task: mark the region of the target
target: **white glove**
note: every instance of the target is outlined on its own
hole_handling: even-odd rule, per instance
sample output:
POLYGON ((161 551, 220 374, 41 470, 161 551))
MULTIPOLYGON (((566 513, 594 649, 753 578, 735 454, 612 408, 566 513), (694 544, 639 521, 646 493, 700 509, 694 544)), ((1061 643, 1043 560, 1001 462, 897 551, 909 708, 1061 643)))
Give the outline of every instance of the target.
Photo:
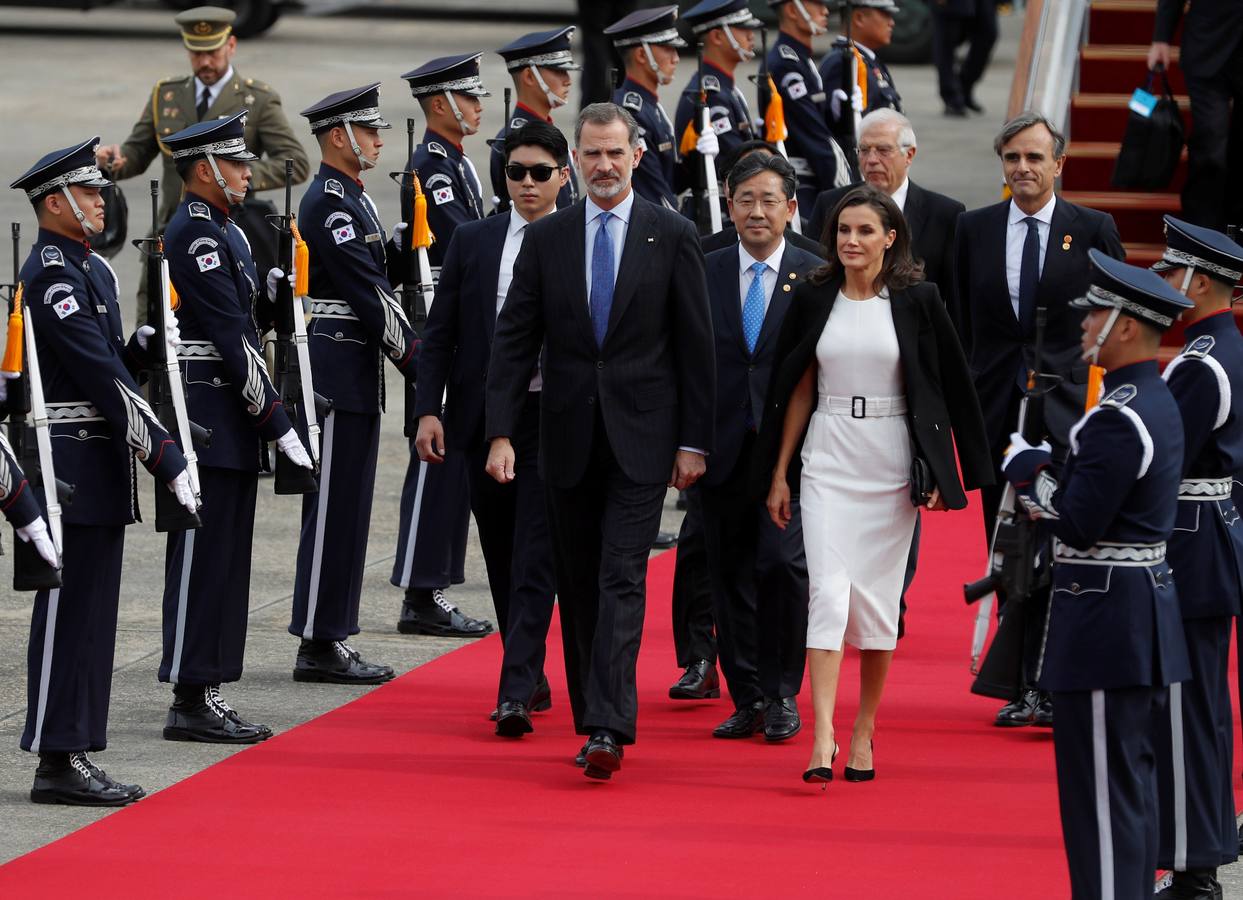
POLYGON ((22 373, 20 372, 12 372, 0 371, 0 404, 7 402, 7 381, 20 378, 22 373))
POLYGON ((191 513, 197 512, 199 505, 194 495, 192 488, 188 471, 183 469, 168 486, 175 496, 178 502, 191 513))
POLYGON ((297 465, 309 469, 313 468, 310 456, 300 440, 295 430, 291 428, 276 440, 277 448, 297 465))
POLYGON ((173 309, 165 310, 165 322, 166 338, 171 347, 175 349, 181 344, 180 337, 179 322, 173 309))
POLYGON ((832 115, 834 119, 840 119, 842 114, 843 104, 847 102, 848 96, 842 89, 838 88, 833 91, 831 95, 830 103, 832 115))
POLYGON ((708 128, 704 133, 700 135, 696 143, 696 150, 702 155, 716 157, 719 153, 719 141, 714 130, 708 128))
POLYGON ((267 272, 266 284, 267 294, 269 301, 275 302, 278 285, 282 279, 287 280, 292 290, 295 283, 295 276, 292 271, 287 277, 283 270, 278 267, 273 267, 267 272))
POLYGON ((1001 467, 1003 472, 1017 456, 1026 451, 1036 450, 1051 454, 1051 444, 1046 440, 1037 445, 1033 446, 1018 432, 1013 432, 1010 437, 1011 442, 1003 458, 1001 467))
POLYGON ((137 330, 135 334, 136 341, 143 351, 148 350, 149 338, 155 334, 155 328, 148 325, 142 325, 137 330))
POLYGON ((402 234, 407 228, 407 223, 403 222, 398 222, 393 227, 391 235, 391 239, 394 244, 400 244, 400 239, 402 234))
POLYGON ((59 562, 54 544, 47 526, 43 518, 38 517, 26 526, 15 529, 16 536, 24 542, 33 542, 36 550, 43 559, 53 568, 59 568, 59 562))

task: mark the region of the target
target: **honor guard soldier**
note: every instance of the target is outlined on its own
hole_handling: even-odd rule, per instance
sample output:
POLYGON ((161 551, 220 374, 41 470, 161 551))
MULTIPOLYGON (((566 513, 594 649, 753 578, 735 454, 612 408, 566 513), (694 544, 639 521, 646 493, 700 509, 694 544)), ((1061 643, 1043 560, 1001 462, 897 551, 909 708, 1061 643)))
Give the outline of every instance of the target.
POLYGON ((877 109, 888 108, 901 112, 901 100, 886 66, 876 55, 876 51, 890 43, 894 26, 894 16, 899 8, 893 0, 847 0, 842 9, 845 33, 836 39, 820 65, 821 80, 830 96, 829 103, 830 127, 835 134, 848 134, 851 146, 855 143, 852 97, 855 91, 860 93, 860 117, 877 109))
POLYGON ((367 663, 344 642, 359 631, 358 617, 375 478, 384 392, 384 359, 391 361, 409 382, 415 379, 418 344, 388 275, 389 260, 400 257, 400 249, 388 243, 375 204, 362 188, 361 175, 376 166, 383 143, 378 130, 391 128, 378 112, 379 83, 333 94, 302 112, 321 147, 322 163, 299 207, 300 230, 308 246, 312 322, 308 330, 314 389, 333 404, 323 424, 323 448, 318 492, 304 495, 291 630, 305 644, 331 642, 337 655, 320 659, 300 652, 294 680, 357 684, 381 683, 394 677, 391 668, 367 663))
POLYGON ((676 210, 675 168, 677 163, 677 139, 672 121, 658 100, 659 87, 672 83, 679 59, 678 49, 687 46, 675 27, 679 8, 673 5, 633 12, 605 29, 624 65, 625 79, 612 96, 613 102, 629 111, 638 125, 641 158, 633 173, 632 180, 635 191, 645 199, 676 210))
POLYGON ((1053 536, 1053 588, 1040 688, 1052 692, 1054 744, 1062 823, 1073 898, 1151 896, 1157 860, 1157 779, 1152 735, 1168 712, 1169 686, 1191 677, 1178 599, 1165 548, 1175 526, 1183 463, 1183 430, 1177 404, 1158 372, 1156 355, 1162 333, 1192 304, 1152 273, 1115 260, 1094 249, 1090 251, 1092 270, 1088 293, 1071 304, 1089 311, 1082 322, 1084 358, 1105 368, 1104 397, 1070 430, 1070 453, 1062 471, 1054 476, 1049 442, 1033 447, 1016 432, 1001 467, 1032 517, 1044 523, 1053 536))
POLYGON ((1243 471, 1243 342, 1230 305, 1233 288, 1243 276, 1243 247, 1217 232, 1165 216, 1167 249, 1152 269, 1196 305, 1186 316, 1185 347, 1163 372, 1182 416, 1185 453, 1175 529, 1169 544, 1192 671, 1191 680, 1171 686, 1170 717, 1157 729, 1158 779, 1162 812, 1158 866, 1174 872, 1169 898, 1209 898, 1221 895, 1215 869, 1237 858, 1238 847, 1232 779, 1233 725, 1228 674, 1232 620, 1239 615, 1243 589, 1243 525, 1231 496, 1234 479, 1243 471))
MULTIPOLYGON (((493 207, 499 211, 506 211, 511 205, 504 170, 504 139, 510 130, 517 130, 530 121, 552 122, 552 112, 567 104, 572 83, 570 72, 580 70, 581 66, 575 62, 570 49, 574 26, 525 35, 498 50, 514 82, 516 93, 516 105, 509 120, 491 141, 490 172, 493 207)), ((559 193, 557 204, 559 209, 572 205, 577 199, 577 175, 571 162, 569 166, 569 178, 559 193)))
MULTIPOLYGON (((399 633, 475 638, 492 632, 492 624, 466 616, 444 597, 451 583, 462 583, 469 525, 469 491, 465 455, 451 449, 440 466, 431 466, 419 460, 412 434, 409 441, 410 460, 402 491, 398 543, 391 583, 406 591, 398 626, 399 633)), ((427 219, 434 241, 427 253, 434 272, 438 271, 456 226, 485 217, 482 190, 476 169, 461 147, 463 137, 477 133, 482 113, 481 98, 491 96, 483 87, 479 71, 481 52, 437 58, 403 75, 427 119, 427 129, 411 160, 427 198, 427 219)))
MULTIPOLYGON (((746 0, 703 0, 682 16, 703 47, 702 85, 711 120, 712 132, 700 135, 697 154, 717 156, 755 137, 750 110, 743 94, 736 84, 734 75, 738 65, 754 58, 754 30, 762 27, 762 23, 751 14, 746 0)), ((675 113, 674 130, 679 139, 699 110, 700 74, 696 71, 679 98, 675 113)), ((685 168, 703 164, 696 156, 690 155, 680 163, 685 168)), ((695 184, 695 174, 686 170, 683 176, 687 183, 695 184)))
POLYGON ((811 43, 815 37, 826 33, 827 5, 817 0, 767 0, 778 16, 780 32, 768 54, 767 67, 782 98, 788 134, 785 144, 789 160, 794 167, 799 180, 798 199, 800 209, 811 211, 819 192, 853 183, 851 168, 845 154, 830 130, 828 101, 825 84, 813 59, 811 43))
MULTIPOLYGON (((75 483, 73 502, 63 509, 61 587, 36 593, 28 658, 28 710, 20 747, 41 756, 30 797, 33 802, 96 806, 122 806, 145 795, 139 786, 116 783, 86 755, 105 749, 125 528, 138 518, 134 456, 192 512, 197 507, 183 455, 141 395, 134 375, 144 366, 146 345, 155 332, 146 327, 127 342, 123 339, 117 278, 108 263, 89 249, 89 236, 102 232, 105 212, 99 189, 108 184, 94 163, 98 137, 45 156, 10 186, 27 192, 40 224, 36 242, 19 275, 36 344, 26 354, 38 356, 55 468, 75 483)), ((3 466, 17 487, 5 492, 20 501, 23 493, 6 446, 3 466)))
MULTIPOLYGON (((272 735, 267 726, 248 723, 220 698, 220 685, 241 678, 246 635, 258 471, 268 462, 266 442, 271 441, 295 464, 309 468, 312 464, 272 384, 264 362, 253 309, 265 282, 259 278, 243 232, 229 219, 229 210, 246 195, 253 156, 244 143, 244 112, 227 117, 196 124, 165 139, 184 184, 184 196, 167 227, 164 243, 171 279, 180 300, 178 313, 183 339, 177 353, 187 387, 188 414, 211 433, 210 446, 199 450, 199 480, 204 501, 199 529, 169 532, 166 550, 166 576, 163 607, 163 651, 158 680, 173 684, 174 699, 163 734, 166 740, 253 744, 272 735)), ((275 295, 275 284, 269 274, 266 286, 269 301, 275 295)), ((316 649, 321 658, 334 654, 331 645, 316 649)))
MULTIPOLYGON (((177 208, 182 186, 166 139, 197 122, 225 117, 238 112, 246 112, 245 143, 257 156, 252 167, 251 192, 264 191, 285 187, 284 159, 293 159, 293 183, 305 182, 310 171, 307 155, 285 115, 279 95, 265 82, 238 74, 232 64, 238 43, 232 29, 236 14, 230 9, 207 6, 188 9, 175 16, 193 73, 162 79, 151 89, 139 120, 123 144, 100 147, 97 154, 99 165, 110 168, 111 176, 118 181, 142 174, 156 157, 162 157, 163 166, 158 230, 163 230, 177 208)), ((271 244, 272 229, 262 220, 250 228, 250 236, 271 244)), ((145 322, 145 281, 140 282, 137 322, 145 322)))

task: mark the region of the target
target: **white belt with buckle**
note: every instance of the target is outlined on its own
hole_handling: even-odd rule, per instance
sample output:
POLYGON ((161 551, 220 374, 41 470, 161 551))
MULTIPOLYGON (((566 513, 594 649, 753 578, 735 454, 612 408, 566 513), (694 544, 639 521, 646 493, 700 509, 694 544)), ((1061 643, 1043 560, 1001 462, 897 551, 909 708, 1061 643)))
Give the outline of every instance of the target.
POLYGON ((1178 498, 1182 500, 1203 501, 1215 501, 1231 495, 1233 484, 1232 477, 1227 476, 1220 478, 1192 478, 1181 480, 1178 491, 1178 498))
POLYGON ((1148 567, 1164 562, 1166 555, 1166 542, 1148 544, 1128 544, 1102 541, 1086 550, 1079 550, 1063 543, 1059 540, 1055 540, 1054 555, 1056 561, 1079 564, 1139 567, 1148 567))
POLYGON ((907 410, 906 396, 888 397, 867 397, 861 396, 843 397, 826 395, 819 398, 817 411, 858 418, 886 417, 904 415, 907 410))

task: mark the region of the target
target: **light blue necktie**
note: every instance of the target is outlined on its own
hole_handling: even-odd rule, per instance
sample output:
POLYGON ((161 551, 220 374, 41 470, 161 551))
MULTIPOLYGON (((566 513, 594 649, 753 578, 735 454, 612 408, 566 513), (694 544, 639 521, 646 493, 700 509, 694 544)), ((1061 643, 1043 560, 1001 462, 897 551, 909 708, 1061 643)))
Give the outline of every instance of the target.
POLYGON ((767 265, 763 262, 757 262, 749 267, 753 277, 747 292, 742 309, 742 323, 745 340, 749 354, 754 352, 762 327, 764 316, 763 275, 767 265))
POLYGON ((594 334, 598 347, 602 347, 607 329, 613 297, 614 285, 614 252, 613 243, 607 228, 614 214, 604 212, 599 215, 599 226, 594 242, 591 266, 591 278, 590 311, 594 334))

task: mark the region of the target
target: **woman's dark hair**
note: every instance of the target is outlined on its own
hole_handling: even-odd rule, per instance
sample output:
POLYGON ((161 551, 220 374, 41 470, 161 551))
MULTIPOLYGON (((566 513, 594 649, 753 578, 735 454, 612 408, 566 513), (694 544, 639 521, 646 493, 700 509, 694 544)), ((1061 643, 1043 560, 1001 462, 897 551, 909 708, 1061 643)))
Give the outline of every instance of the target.
POLYGON ((534 146, 546 150, 558 166, 565 167, 568 162, 568 143, 561 131, 549 123, 538 121, 531 121, 517 129, 509 131, 504 140, 503 152, 506 163, 514 150, 522 146, 534 146))
POLYGON ((821 284, 843 275, 843 266, 836 253, 836 235, 840 217, 846 208, 868 205, 878 215, 883 232, 895 231, 895 238, 891 246, 885 251, 881 269, 874 285, 874 289, 902 290, 925 279, 923 263, 912 258, 910 231, 903 214, 889 195, 869 184, 865 184, 849 190, 833 210, 826 223, 821 239, 828 262, 809 273, 808 280, 815 284, 821 284))

